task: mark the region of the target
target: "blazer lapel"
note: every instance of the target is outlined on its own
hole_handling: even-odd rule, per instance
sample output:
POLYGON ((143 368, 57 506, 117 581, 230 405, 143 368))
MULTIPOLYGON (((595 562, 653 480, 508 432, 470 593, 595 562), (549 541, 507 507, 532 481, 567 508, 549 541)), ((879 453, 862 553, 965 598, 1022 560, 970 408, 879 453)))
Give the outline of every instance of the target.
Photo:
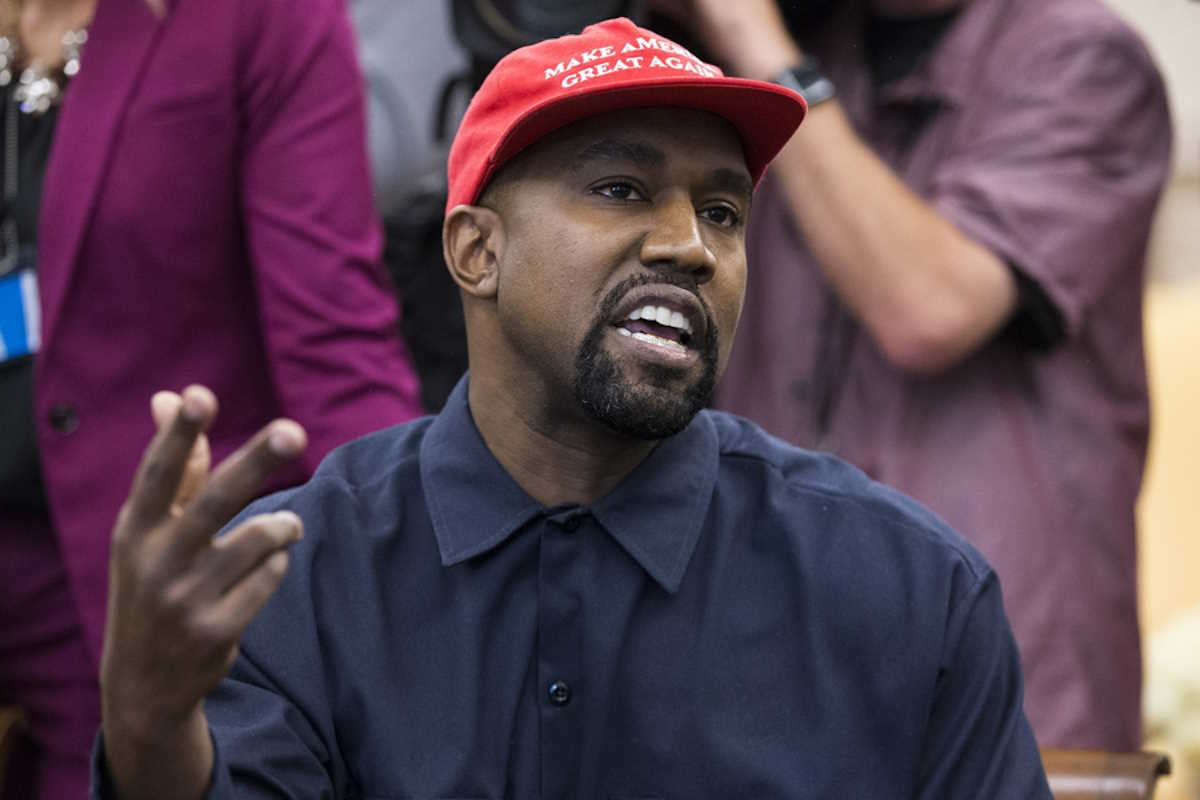
POLYGON ((99 0, 82 58, 82 69, 69 86, 59 119, 45 179, 39 224, 38 279, 43 321, 42 346, 48 348, 78 257, 79 251, 105 176, 108 157, 129 97, 145 73, 144 68, 164 25, 141 0, 99 0))

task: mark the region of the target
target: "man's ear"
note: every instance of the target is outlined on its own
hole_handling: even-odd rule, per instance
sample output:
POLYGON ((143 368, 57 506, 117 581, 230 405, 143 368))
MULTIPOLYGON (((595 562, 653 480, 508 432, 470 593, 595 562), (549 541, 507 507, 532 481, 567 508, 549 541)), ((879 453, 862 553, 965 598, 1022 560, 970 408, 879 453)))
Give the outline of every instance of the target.
POLYGON ((478 206, 458 205, 447 214, 443 227, 443 244, 445 261, 454 280, 466 294, 482 299, 494 298, 498 290, 498 262, 503 252, 504 234, 502 219, 494 210, 478 206))

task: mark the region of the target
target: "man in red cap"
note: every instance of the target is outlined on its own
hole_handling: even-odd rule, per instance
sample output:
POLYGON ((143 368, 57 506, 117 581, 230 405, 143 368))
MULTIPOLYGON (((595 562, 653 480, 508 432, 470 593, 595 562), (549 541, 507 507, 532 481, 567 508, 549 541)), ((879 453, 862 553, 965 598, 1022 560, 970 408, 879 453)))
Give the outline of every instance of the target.
POLYGON ((104 726, 95 764, 98 797, 329 797, 531 798, 768 797, 1049 798, 1034 739, 1021 709, 1021 672, 994 575, 980 556, 930 513, 837 460, 785 445, 744 420, 703 410, 729 353, 746 281, 744 234, 753 186, 805 115, 800 96, 771 84, 727 78, 679 46, 621 19, 513 52, 497 66, 472 102, 451 152, 444 238, 447 265, 463 293, 471 369, 439 415, 358 440, 330 455, 309 485, 260 501, 229 522, 269 470, 303 450, 305 434, 290 420, 275 421, 208 478, 187 467, 187 456, 216 413, 216 399, 200 386, 158 400, 175 407, 152 444, 114 533, 110 616, 103 668, 104 726))

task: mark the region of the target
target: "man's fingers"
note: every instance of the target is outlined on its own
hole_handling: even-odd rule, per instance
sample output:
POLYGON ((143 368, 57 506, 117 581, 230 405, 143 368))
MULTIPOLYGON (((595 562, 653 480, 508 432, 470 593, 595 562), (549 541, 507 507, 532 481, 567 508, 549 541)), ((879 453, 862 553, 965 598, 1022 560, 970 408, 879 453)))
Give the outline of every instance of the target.
POLYGON ((187 461, 173 504, 174 508, 180 511, 185 506, 204 484, 207 479, 211 465, 211 453, 208 436, 202 433, 196 439, 187 461))
POLYGON ((200 576, 206 597, 217 598, 229 591, 273 553, 283 549, 301 538, 304 526, 297 514, 287 511, 252 517, 216 541, 206 555, 200 576))
MULTIPOLYGON (((203 433, 197 436, 189 454, 181 480, 172 504, 172 510, 180 510, 204 483, 211 465, 211 453, 207 435, 203 433)), ((151 399, 152 416, 157 430, 162 431, 168 428, 178 414, 183 402, 182 396, 173 392, 159 391, 151 399)))
POLYGON ((182 395, 168 391, 158 391, 151 397, 151 408, 152 416, 157 431, 161 431, 168 427, 178 413, 183 402, 182 395))
POLYGON ((231 638, 238 639, 246 627, 275 591, 285 575, 289 561, 287 550, 276 550, 257 564, 254 568, 235 584, 212 606, 211 611, 223 631, 231 638))
MULTIPOLYGON (((166 513, 176 495, 178 488, 196 439, 211 423, 217 411, 216 397, 206 387, 190 386, 184 391, 177 409, 169 423, 162 427, 146 449, 134 480, 127 506, 129 514, 138 529, 149 527, 166 513)), ((157 401, 159 407, 167 414, 173 401, 168 398, 157 401)), ((157 417, 158 412, 152 400, 152 413, 157 417)))
POLYGON ((186 506, 176 525, 173 546, 191 549, 207 546, 211 537, 260 492, 268 476, 275 470, 299 456, 307 444, 305 432, 298 424, 290 420, 276 420, 257 433, 253 438, 225 460, 214 472, 207 483, 186 506))

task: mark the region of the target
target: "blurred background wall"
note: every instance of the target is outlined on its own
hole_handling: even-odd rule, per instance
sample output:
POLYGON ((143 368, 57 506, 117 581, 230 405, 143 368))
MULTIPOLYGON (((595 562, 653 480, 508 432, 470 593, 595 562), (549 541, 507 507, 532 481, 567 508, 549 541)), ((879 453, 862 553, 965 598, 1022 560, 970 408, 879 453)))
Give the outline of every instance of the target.
POLYGON ((1146 311, 1146 328, 1153 411, 1150 459, 1139 507, 1142 626, 1146 639, 1146 708, 1150 745, 1171 753, 1176 775, 1160 785, 1159 800, 1200 799, 1200 3, 1195 0, 1106 0, 1144 36, 1166 77, 1176 128, 1174 174, 1161 207, 1152 247, 1146 311))

